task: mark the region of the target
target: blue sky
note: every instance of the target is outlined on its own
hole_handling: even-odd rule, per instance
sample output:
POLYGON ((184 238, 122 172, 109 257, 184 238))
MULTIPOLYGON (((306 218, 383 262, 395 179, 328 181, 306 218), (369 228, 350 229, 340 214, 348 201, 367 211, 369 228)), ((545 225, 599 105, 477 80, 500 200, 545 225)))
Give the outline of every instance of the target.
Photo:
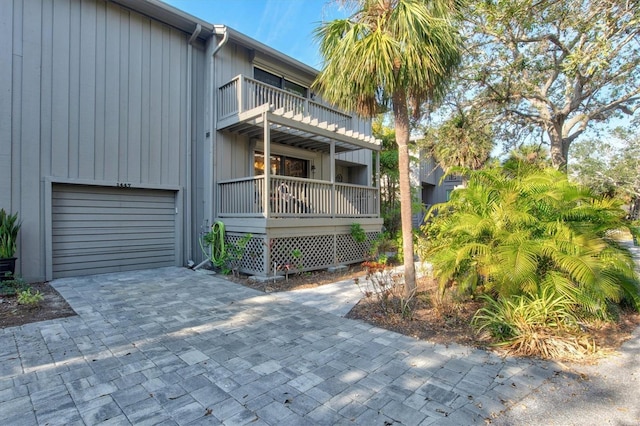
POLYGON ((324 20, 329 20, 345 16, 344 10, 337 4, 330 0, 162 0, 173 6, 212 24, 221 24, 226 25, 300 61, 316 68, 320 68, 321 64, 317 46, 312 35, 313 30, 324 20))

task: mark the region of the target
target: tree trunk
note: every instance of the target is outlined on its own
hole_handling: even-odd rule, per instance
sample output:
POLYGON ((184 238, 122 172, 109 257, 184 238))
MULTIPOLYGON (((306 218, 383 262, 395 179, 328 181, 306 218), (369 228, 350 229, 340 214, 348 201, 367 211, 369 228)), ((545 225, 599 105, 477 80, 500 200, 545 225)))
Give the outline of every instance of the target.
POLYGON ((548 134, 550 141, 550 153, 552 165, 555 169, 562 171, 567 172, 568 153, 570 142, 565 138, 561 135, 553 131, 549 131, 548 134))
POLYGON ((407 104, 406 93, 402 91, 396 91, 393 95, 393 107, 396 142, 398 146, 399 180, 401 212, 401 224, 403 243, 405 294, 407 298, 411 297, 415 294, 416 284, 414 258, 412 219, 412 204, 410 178, 409 138, 410 134, 409 115, 407 104))

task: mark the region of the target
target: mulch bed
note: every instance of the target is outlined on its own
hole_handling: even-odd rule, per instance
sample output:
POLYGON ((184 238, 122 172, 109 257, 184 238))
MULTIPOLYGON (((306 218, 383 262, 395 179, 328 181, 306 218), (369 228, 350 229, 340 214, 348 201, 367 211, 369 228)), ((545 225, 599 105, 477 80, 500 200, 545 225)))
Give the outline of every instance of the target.
POLYGON ((37 290, 44 296, 44 300, 34 307, 27 306, 18 304, 16 295, 8 295, 0 296, 0 328, 24 325, 25 324, 76 315, 75 312, 61 295, 52 287, 47 282, 36 283, 28 284, 34 294, 37 290))

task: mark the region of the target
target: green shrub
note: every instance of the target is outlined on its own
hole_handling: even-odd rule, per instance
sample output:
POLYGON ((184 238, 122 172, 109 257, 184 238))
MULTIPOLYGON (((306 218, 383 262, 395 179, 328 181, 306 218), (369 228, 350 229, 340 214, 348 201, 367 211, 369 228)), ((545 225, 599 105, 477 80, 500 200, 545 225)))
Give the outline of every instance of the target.
POLYGON ((350 229, 350 233, 356 243, 361 243, 366 241, 366 234, 364 230, 360 224, 358 223, 352 223, 350 229))
POLYGON ((482 296, 487 304, 474 315, 472 323, 480 332, 487 332, 499 343, 495 344, 505 349, 511 354, 518 356, 535 356, 551 359, 579 359, 595 351, 593 341, 582 332, 579 326, 578 319, 572 312, 572 304, 567 298, 550 288, 545 288, 537 295, 516 295, 496 300, 486 295, 482 296))
POLYGON ((0 296, 12 296, 17 294, 21 291, 27 288, 27 286, 24 281, 24 280, 19 277, 14 277, 11 279, 0 281, 0 296))
POLYGON ((485 293, 503 299, 518 296, 536 297, 544 289, 551 288, 553 295, 561 295, 567 302, 562 309, 585 312, 596 318, 608 318, 611 304, 628 303, 640 309, 638 280, 630 252, 615 240, 616 233, 609 232, 625 228, 624 213, 618 200, 595 196, 590 190, 570 183, 564 174, 552 169, 540 169, 513 161, 510 167, 496 167, 468 173, 467 187, 453 191, 449 202, 437 206, 438 215, 430 217, 423 229, 425 236, 419 240, 418 249, 422 258, 430 261, 442 292, 451 287, 463 294, 485 293))
POLYGON ((39 305, 44 299, 43 295, 38 291, 32 294, 32 289, 29 288, 18 293, 17 302, 22 305, 30 307, 35 307, 39 305))
POLYGON ((21 226, 21 222, 18 219, 18 214, 17 212, 12 215, 7 214, 4 209, 0 209, 0 258, 12 258, 15 254, 17 246, 17 238, 18 232, 21 226))

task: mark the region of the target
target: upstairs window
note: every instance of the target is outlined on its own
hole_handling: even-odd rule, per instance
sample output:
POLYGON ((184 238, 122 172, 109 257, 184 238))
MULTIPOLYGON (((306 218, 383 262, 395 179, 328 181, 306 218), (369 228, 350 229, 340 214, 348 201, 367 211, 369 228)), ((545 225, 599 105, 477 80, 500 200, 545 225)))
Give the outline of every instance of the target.
POLYGON ((307 98, 308 89, 298 84, 279 76, 263 70, 259 68, 254 68, 254 79, 256 80, 270 85, 284 90, 302 97, 307 98))

